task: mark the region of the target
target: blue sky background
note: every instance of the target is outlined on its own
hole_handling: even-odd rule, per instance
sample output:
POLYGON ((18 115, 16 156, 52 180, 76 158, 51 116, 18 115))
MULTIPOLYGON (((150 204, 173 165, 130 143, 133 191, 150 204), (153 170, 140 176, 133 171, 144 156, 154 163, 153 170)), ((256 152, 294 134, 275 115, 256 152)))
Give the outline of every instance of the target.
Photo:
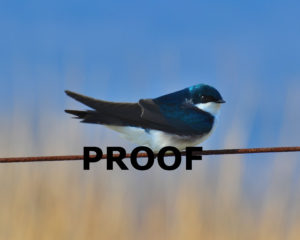
MULTIPOLYGON (((93 145, 107 146, 121 145, 129 149, 135 147, 119 138, 118 134, 99 126, 81 124, 62 111, 66 108, 85 109, 82 105, 68 98, 63 91, 67 89, 98 98, 114 101, 136 101, 142 98, 152 98, 199 83, 207 83, 217 88, 227 102, 222 108, 216 131, 203 145, 203 149, 300 145, 300 110, 300 1, 294 1, 135 1, 24 1, 0 0, 0 156, 75 154, 82 153, 82 146, 93 145)), ((298 205, 300 158, 299 153, 223 157, 219 156, 207 157, 190 172, 180 170, 168 173, 161 171, 136 172, 131 175, 119 171, 105 172, 104 165, 99 164, 88 174, 83 173, 81 164, 59 163, 31 165, 1 165, 3 182, 14 183, 21 189, 20 194, 23 199, 23 189, 29 189, 29 195, 36 196, 39 204, 39 189, 44 189, 46 194, 51 193, 43 184, 48 183, 61 194, 67 189, 75 189, 79 199, 86 194, 86 186, 94 186, 93 193, 97 190, 101 181, 108 194, 118 193, 120 189, 110 191, 111 187, 122 184, 125 193, 132 192, 145 205, 149 196, 166 202, 173 202, 173 193, 182 187, 183 178, 194 185, 199 194, 203 195, 198 183, 213 194, 211 209, 222 208, 223 200, 218 194, 223 192, 231 202, 232 189, 236 189, 238 202, 250 201, 249 210, 261 210, 274 200, 271 211, 281 209, 276 200, 285 206, 284 213, 290 216, 298 205), (27 173, 30 179, 35 170, 39 175, 31 181, 42 183, 36 190, 31 183, 22 186, 23 176, 27 173), (80 184, 74 185, 72 181, 67 181, 68 174, 80 178, 80 184), (57 180, 67 185, 55 183, 57 173, 66 177, 57 180), (266 206, 261 200, 266 196, 266 206)), ((15 196, 9 184, 3 195, 15 196)), ((11 200, 11 209, 17 209, 11 200)), ((76 205, 73 209, 84 209, 76 205)), ((21 203, 20 209, 26 209, 21 203)))
POLYGON ((209 84, 219 89, 227 103, 223 108, 217 130, 208 142, 210 147, 221 147, 224 137, 236 121, 242 126, 247 140, 238 146, 230 147, 255 147, 285 145, 299 145, 299 139, 295 134, 300 132, 296 119, 299 119, 300 61, 300 39, 299 16, 300 4, 296 1, 184 1, 152 1, 148 2, 132 1, 2 1, 0 3, 0 80, 1 114, 8 119, 18 110, 31 119, 30 125, 34 128, 39 115, 42 110, 50 112, 58 117, 67 118, 62 111, 67 106, 79 106, 67 99, 63 91, 68 89, 99 98, 116 101, 135 101, 141 98, 156 97, 200 82, 209 84), (285 128, 286 138, 282 140, 282 129, 284 124, 289 126, 285 128))

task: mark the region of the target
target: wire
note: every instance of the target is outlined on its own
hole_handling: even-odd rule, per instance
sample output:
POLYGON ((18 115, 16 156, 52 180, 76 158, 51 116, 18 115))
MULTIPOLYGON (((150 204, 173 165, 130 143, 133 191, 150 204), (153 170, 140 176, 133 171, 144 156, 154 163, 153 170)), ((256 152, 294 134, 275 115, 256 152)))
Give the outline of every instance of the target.
MULTIPOLYGON (((259 153, 292 152, 300 152, 300 146, 295 146, 297 147, 279 147, 261 148, 257 148, 235 149, 231 149, 209 150, 205 150, 197 152, 194 152, 194 155, 216 155, 239 154, 250 154, 259 153)), ((64 161, 81 160, 83 159, 83 155, 65 155, 61 156, 48 156, 26 157, 10 157, 0 158, 0 163, 5 163, 26 162, 33 162, 56 161, 64 161)), ((144 158, 147 157, 147 153, 139 153, 137 156, 140 158, 144 158)), ((106 159, 108 155, 104 154, 103 153, 102 159, 106 159)), ((130 154, 126 154, 126 158, 130 158, 130 154)), ((171 156, 174 154, 168 154, 167 152, 166 156, 171 156)), ((182 152, 182 155, 185 155, 185 152, 182 152)), ((117 156, 119 155, 114 155, 117 156)))

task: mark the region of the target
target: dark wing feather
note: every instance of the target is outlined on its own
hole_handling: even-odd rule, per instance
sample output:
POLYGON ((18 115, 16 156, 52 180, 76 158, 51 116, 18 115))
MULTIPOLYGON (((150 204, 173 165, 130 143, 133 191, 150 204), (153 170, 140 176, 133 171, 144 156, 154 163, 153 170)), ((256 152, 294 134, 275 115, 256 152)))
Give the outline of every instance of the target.
POLYGON ((141 125, 145 128, 160 130, 167 132, 181 135, 178 130, 178 128, 174 125, 167 119, 165 117, 162 113, 159 106, 151 99, 142 99, 139 101, 139 105, 140 105, 142 109, 141 120, 141 125))
POLYGON ((137 103, 122 103, 99 100, 69 91, 65 91, 67 95, 94 109, 92 110, 83 111, 71 110, 65 110, 66 112, 74 115, 78 118, 87 123, 94 123, 110 125, 125 126, 131 126, 140 127, 146 129, 154 129, 178 135, 198 135, 211 130, 211 124, 207 124, 211 117, 204 113, 199 111, 191 106, 173 104, 167 105, 159 105, 151 99, 142 99, 137 103))
POLYGON ((197 108, 193 105, 188 103, 178 104, 170 104, 156 103, 155 100, 149 99, 143 99, 139 101, 139 103, 143 109, 141 117, 142 123, 149 128, 154 129, 160 130, 174 134, 179 135, 191 136, 192 135, 201 135, 210 131, 212 127, 214 120, 213 116, 197 108))
POLYGON ((75 115, 78 118, 82 119, 82 122, 103 124, 123 126, 134 126, 138 125, 139 119, 141 115, 142 110, 138 103, 121 103, 105 101, 96 99, 89 97, 76 93, 70 91, 66 91, 67 95, 88 106, 95 110, 80 111, 74 110, 65 110, 65 112, 75 115))

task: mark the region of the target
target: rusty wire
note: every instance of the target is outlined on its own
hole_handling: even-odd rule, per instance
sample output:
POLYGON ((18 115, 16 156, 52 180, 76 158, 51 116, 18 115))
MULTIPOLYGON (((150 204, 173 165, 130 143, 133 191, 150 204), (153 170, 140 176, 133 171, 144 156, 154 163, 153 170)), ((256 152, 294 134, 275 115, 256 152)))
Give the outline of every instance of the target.
MULTIPOLYGON (((297 147, 279 147, 261 148, 257 148, 235 149, 229 149, 209 150, 205 150, 197 152, 194 152, 194 155, 216 155, 239 154, 252 154, 257 153, 292 152, 300 152, 300 146, 295 146, 297 147)), ((10 157, 0 158, 0 163, 4 163, 25 162, 31 162, 54 161, 64 161, 77 160, 81 160, 83 159, 83 155, 63 155, 61 156, 48 156, 26 157, 10 157)), ((136 157, 143 158, 147 157, 147 153, 139 153, 136 157)), ((104 154, 103 153, 102 159, 106 159, 108 155, 104 154)), ((130 158, 130 153, 126 154, 126 158, 130 158)), ((167 152, 166 156, 171 156, 174 154, 168 154, 167 152)), ((185 152, 182 152, 182 155, 185 155, 185 152)), ((114 155, 118 157, 118 154, 114 155)), ((93 157, 93 155, 90 156, 93 157)))

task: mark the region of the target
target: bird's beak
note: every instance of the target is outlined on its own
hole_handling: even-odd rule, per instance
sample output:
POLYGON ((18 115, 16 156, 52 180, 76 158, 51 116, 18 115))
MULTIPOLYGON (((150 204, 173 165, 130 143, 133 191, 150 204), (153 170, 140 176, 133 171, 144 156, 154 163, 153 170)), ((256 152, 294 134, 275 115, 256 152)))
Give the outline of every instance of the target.
POLYGON ((223 103, 225 103, 227 102, 222 99, 221 99, 216 102, 221 104, 223 103))

